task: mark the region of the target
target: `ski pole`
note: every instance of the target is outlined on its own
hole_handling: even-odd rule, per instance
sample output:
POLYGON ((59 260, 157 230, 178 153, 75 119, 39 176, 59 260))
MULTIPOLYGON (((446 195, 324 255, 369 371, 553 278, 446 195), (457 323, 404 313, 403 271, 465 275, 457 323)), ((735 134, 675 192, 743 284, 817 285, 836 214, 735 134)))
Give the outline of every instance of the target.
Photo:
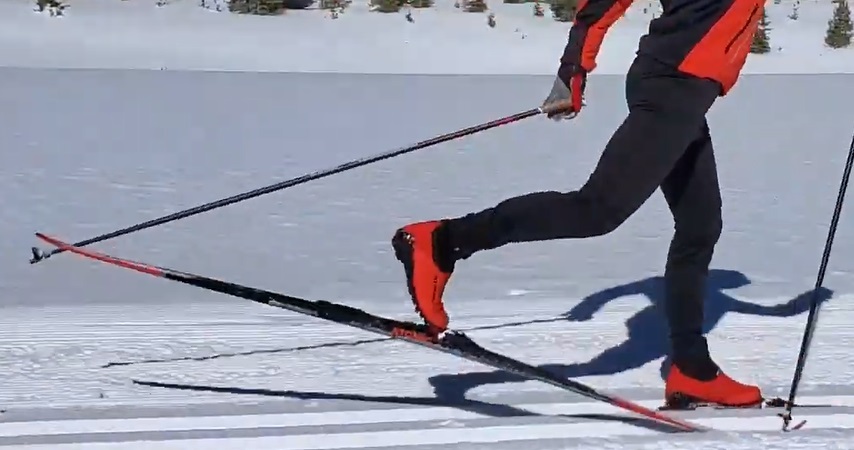
MULTIPOLYGON (((843 175, 829 229, 811 301, 807 320, 790 390, 788 401, 784 412, 778 415, 783 418, 783 430, 787 431, 792 418, 792 411, 798 387, 800 382, 815 329, 817 325, 819 309, 819 289, 822 287, 831 252, 833 242, 838 224, 854 161, 854 135, 852 139, 844 169, 843 175)), ((799 428, 802 424, 795 427, 795 429, 799 428)))
MULTIPOLYGON (((351 161, 332 168, 307 174, 288 180, 201 205, 144 222, 75 243, 74 247, 81 247, 152 227, 185 218, 225 206, 284 189, 387 159, 484 131, 489 129, 519 121, 523 119, 561 108, 563 102, 531 109, 495 120, 459 130, 416 143, 410 146, 351 161)), ((42 261, 54 255, 66 251, 58 248, 46 253, 37 247, 31 247, 32 255, 31 264, 42 261)))

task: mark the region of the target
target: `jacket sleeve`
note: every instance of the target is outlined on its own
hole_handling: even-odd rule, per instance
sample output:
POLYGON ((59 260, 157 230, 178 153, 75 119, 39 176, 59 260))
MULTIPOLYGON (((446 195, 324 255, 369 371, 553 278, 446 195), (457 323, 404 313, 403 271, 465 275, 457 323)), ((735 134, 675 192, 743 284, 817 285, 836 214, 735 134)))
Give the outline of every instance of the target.
POLYGON ((596 68, 596 59, 608 29, 624 14, 634 0, 579 0, 576 16, 569 34, 569 38, 562 57, 559 73, 573 71, 578 67, 582 68, 588 73, 596 68))

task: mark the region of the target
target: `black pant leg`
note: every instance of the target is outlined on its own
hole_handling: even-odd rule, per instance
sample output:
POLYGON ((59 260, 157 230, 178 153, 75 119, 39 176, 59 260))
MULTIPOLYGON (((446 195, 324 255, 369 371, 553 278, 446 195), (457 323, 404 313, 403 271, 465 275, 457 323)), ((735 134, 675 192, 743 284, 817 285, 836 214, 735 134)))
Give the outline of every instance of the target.
POLYGON ((716 369, 711 366, 703 329, 705 291, 710 263, 722 230, 722 202, 712 142, 708 127, 704 125, 701 132, 662 183, 661 189, 674 218, 674 233, 668 253, 665 272, 666 310, 670 331, 674 362, 686 371, 699 378, 713 377, 716 369))
POLYGON ((539 192, 508 199, 491 208, 448 221, 446 239, 452 259, 463 259, 478 251, 499 247, 509 243, 598 236, 613 231, 641 206, 658 188, 704 125, 706 113, 720 93, 719 86, 714 82, 681 74, 670 68, 643 57, 637 57, 628 74, 626 84, 626 94, 630 113, 608 142, 596 167, 587 181, 579 190, 570 192, 539 192))

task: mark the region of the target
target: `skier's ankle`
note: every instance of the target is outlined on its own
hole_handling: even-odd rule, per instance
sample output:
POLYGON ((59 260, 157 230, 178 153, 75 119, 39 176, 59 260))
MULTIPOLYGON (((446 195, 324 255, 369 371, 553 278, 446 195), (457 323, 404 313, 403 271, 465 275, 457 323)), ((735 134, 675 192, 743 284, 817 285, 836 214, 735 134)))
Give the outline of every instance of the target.
POLYGON ((436 264, 444 272, 449 273, 453 271, 456 262, 458 258, 453 246, 449 228, 447 225, 447 220, 442 220, 440 224, 435 230, 433 236, 433 248, 434 252, 433 257, 436 264))
POLYGON ((706 340, 702 335, 698 336, 693 335, 673 337, 672 345, 673 350, 672 359, 672 364, 676 365, 684 375, 700 381, 709 381, 715 378, 719 372, 719 368, 710 356, 706 340))

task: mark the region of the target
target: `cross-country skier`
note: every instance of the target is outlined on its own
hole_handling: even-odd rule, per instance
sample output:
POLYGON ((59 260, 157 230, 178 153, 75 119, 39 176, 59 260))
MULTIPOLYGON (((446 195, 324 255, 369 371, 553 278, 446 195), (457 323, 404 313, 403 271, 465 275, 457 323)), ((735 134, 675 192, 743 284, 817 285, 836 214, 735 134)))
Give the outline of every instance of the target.
MULTIPOLYGON (((665 400, 674 403, 678 395, 695 401, 731 406, 749 406, 763 401, 758 387, 736 382, 721 371, 712 358, 702 331, 705 284, 713 252, 722 230, 721 195, 706 114, 717 98, 726 95, 735 84, 745 61, 763 9, 763 0, 662 0, 663 14, 651 22, 647 34, 641 38, 637 54, 627 74, 625 90, 629 114, 607 143, 591 176, 580 189, 570 192, 536 192, 501 201, 497 206, 456 218, 413 223, 398 229, 392 240, 396 256, 403 264, 410 294, 418 313, 437 334, 446 330, 450 322, 441 297, 457 262, 477 252, 513 243, 598 236, 613 232, 660 187, 676 224, 666 263, 666 313, 670 331, 672 367, 666 379, 665 400)), ((581 111, 587 74, 593 71, 605 33, 630 5, 632 0, 581 0, 552 88, 544 104, 562 104, 560 111, 548 114, 553 120, 572 119, 581 111)))

